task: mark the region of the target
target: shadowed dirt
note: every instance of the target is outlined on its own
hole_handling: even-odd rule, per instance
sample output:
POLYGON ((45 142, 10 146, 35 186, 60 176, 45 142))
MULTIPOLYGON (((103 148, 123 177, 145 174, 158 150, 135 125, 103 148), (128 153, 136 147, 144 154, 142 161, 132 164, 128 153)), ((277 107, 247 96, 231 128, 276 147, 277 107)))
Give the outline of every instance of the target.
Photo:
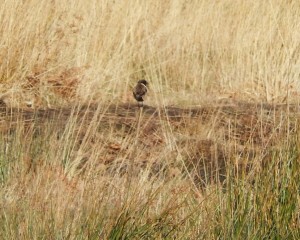
MULTIPOLYGON (((195 108, 179 108, 173 107, 157 108, 145 105, 142 110, 133 104, 80 106, 69 108, 36 110, 8 108, 4 107, 0 108, 0 124, 2 133, 11 133, 22 122, 24 126, 24 131, 34 131, 38 134, 49 124, 54 128, 58 139, 63 134, 67 126, 71 124, 79 136, 76 140, 78 147, 84 142, 88 145, 97 143, 102 146, 100 162, 110 172, 118 171, 121 175, 129 171, 130 166, 128 162, 130 158, 137 158, 141 160, 134 163, 134 172, 138 174, 139 170, 147 168, 151 158, 150 176, 163 174, 163 176, 172 177, 183 172, 197 184, 202 186, 209 182, 223 182, 228 174, 225 169, 231 166, 235 173, 245 172, 253 174, 271 159, 271 151, 296 132, 299 115, 297 105, 283 105, 255 104, 239 102, 233 105, 225 105, 206 106, 195 108), (112 139, 108 139, 93 132, 89 132, 90 125, 100 133, 104 133, 113 128, 112 139), (138 153, 134 149, 143 150, 138 153)), ((83 169, 88 157, 84 157, 78 166, 78 170, 83 169)))

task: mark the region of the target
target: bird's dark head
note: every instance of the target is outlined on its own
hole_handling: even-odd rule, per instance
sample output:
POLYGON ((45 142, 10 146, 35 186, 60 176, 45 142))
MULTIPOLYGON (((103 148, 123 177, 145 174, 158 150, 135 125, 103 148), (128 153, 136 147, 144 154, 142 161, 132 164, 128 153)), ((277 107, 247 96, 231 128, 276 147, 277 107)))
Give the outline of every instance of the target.
POLYGON ((142 79, 143 80, 139 80, 138 83, 144 84, 146 87, 148 84, 148 82, 146 80, 142 79))

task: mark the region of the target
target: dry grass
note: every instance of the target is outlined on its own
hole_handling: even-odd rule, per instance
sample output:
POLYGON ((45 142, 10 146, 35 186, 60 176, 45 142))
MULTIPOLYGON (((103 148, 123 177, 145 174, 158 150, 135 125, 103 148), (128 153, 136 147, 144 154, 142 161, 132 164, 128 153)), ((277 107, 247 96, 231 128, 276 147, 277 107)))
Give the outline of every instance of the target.
POLYGON ((299 239, 299 144, 298 101, 300 93, 299 76, 299 46, 300 4, 296 1, 271 0, 261 1, 228 0, 220 1, 130 1, 56 1, 34 0, 24 1, 13 0, 0 2, 0 55, 1 107, 4 101, 7 107, 1 110, 0 135, 0 239, 196 239, 251 239, 274 238, 299 239), (142 113, 133 104, 131 88, 140 77, 150 81, 150 94, 142 113))
POLYGON ((172 1, 141 3, 114 2, 81 1, 71 4, 66 1, 54 2, 33 0, 24 2, 16 1, 6 1, 1 3, 0 78, 3 84, 2 91, 10 90, 12 101, 16 105, 15 100, 35 101, 37 106, 61 104, 65 100, 74 101, 73 88, 77 86, 76 91, 78 99, 86 101, 99 99, 108 100, 112 99, 126 102, 131 100, 130 87, 136 79, 144 77, 150 80, 152 93, 151 104, 181 104, 190 105, 225 97, 240 98, 253 101, 284 102, 297 99, 299 95, 299 50, 298 29, 300 21, 299 12, 300 7, 298 1, 269 1, 265 2, 225 1, 205 1, 190 3, 182 1, 172 1))

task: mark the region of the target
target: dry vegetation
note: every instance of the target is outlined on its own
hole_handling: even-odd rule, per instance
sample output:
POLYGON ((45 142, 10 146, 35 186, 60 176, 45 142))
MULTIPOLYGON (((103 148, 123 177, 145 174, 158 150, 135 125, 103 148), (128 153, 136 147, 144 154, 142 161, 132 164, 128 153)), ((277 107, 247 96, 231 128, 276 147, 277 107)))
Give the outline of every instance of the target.
POLYGON ((291 0, 249 1, 240 0, 204 1, 103 1, 9 0, 0 3, 0 184, 0 239, 299 239, 300 209, 299 107, 300 85, 300 2, 291 0), (141 111, 133 101, 131 88, 140 77, 150 81, 150 90, 146 105, 141 111))

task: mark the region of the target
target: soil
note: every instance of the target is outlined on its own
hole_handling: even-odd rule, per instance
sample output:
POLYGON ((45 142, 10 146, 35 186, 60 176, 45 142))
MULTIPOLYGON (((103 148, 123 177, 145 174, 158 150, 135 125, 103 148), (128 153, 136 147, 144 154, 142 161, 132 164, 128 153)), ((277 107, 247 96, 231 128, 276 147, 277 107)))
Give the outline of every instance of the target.
MULTIPOLYGON (((135 104, 103 105, 96 104, 56 109, 24 109, 8 108, 3 105, 0 109, 1 118, 0 126, 2 131, 11 134, 22 122, 25 131, 34 131, 39 135, 47 125, 55 126, 57 138, 61 137, 68 123, 72 120, 79 137, 76 139, 78 147, 82 142, 101 145, 101 156, 99 161, 110 173, 118 171, 122 175, 130 170, 130 159, 139 159, 134 162, 134 172, 138 174, 141 169, 147 169, 151 160, 150 176, 160 175, 170 178, 183 173, 200 186, 213 182, 224 182, 228 176, 228 166, 231 166, 235 175, 244 172, 254 174, 272 159, 272 154, 281 147, 297 133, 297 124, 299 117, 299 107, 295 105, 276 105, 239 102, 234 104, 223 104, 193 108, 166 107, 162 108, 147 106, 140 108, 135 104), (108 129, 113 129, 113 133, 108 140, 100 133, 112 131, 108 129), (94 132, 89 132, 89 128, 94 129, 98 129, 98 134, 94 132)), ((77 168, 82 170, 88 162, 88 152, 77 168)))

